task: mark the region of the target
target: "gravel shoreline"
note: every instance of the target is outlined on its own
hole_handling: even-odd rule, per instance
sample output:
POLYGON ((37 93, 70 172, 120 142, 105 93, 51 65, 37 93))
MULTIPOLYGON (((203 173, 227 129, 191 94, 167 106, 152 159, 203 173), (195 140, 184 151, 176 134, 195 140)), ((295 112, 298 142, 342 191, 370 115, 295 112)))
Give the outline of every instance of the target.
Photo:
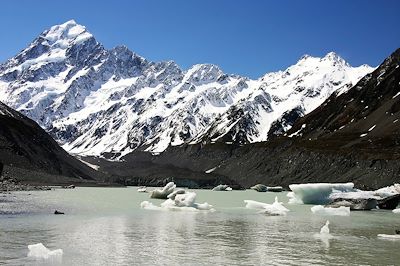
POLYGON ((13 178, 7 177, 0 177, 0 193, 15 191, 27 191, 46 190, 51 190, 51 188, 47 186, 35 186, 27 184, 23 184, 19 181, 13 178))

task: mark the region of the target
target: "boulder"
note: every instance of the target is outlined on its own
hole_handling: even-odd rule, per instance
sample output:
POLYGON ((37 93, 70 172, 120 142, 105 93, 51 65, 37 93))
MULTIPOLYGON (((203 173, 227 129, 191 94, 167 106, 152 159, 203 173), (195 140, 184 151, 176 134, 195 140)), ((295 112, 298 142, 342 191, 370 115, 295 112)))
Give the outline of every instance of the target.
POLYGON ((378 207, 381 209, 393 210, 394 209, 399 205, 400 199, 400 194, 398 194, 384 198, 380 200, 378 200, 378 207))
POLYGON ((258 192, 267 192, 267 186, 262 184, 258 184, 253 186, 250 188, 258 192))

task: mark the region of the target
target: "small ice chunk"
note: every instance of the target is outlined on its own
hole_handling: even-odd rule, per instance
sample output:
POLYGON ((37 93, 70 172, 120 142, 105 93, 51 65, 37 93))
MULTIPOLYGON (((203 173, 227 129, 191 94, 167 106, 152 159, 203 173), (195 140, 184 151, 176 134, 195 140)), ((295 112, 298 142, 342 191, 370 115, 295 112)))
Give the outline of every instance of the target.
POLYGON ((321 228, 320 233, 322 235, 330 235, 330 231, 329 226, 330 222, 329 224, 329 220, 327 220, 324 226, 321 228))
POLYGON ((47 260, 60 261, 62 260, 63 250, 61 249, 51 250, 45 247, 42 243, 37 243, 39 244, 28 245, 28 247, 29 251, 27 256, 35 259, 42 260, 47 260))
POLYGON ((320 233, 318 233, 314 234, 314 238, 320 239, 326 246, 327 247, 329 248, 330 245, 329 240, 334 238, 333 237, 330 233, 329 224, 329 220, 327 220, 324 226, 320 229, 320 233))
POLYGON ((326 216, 350 216, 350 207, 347 207, 341 206, 337 208, 325 207, 321 205, 316 205, 311 208, 312 213, 319 215, 326 216))
POLYGON ((161 210, 162 208, 158 206, 157 206, 152 203, 148 201, 143 201, 143 203, 142 201, 140 205, 141 207, 141 208, 149 210, 161 210))
POLYGON ((390 240, 394 240, 392 241, 399 240, 400 240, 400 234, 388 235, 390 234, 378 234, 377 237, 381 239, 390 240))
POLYGON ((169 198, 165 201, 159 206, 157 206, 150 202, 146 201, 141 202, 140 206, 144 209, 151 210, 163 210, 184 211, 194 211, 203 210, 214 211, 213 206, 207 203, 208 202, 202 203, 195 203, 196 197, 196 193, 192 192, 187 192, 183 191, 183 193, 174 194, 174 196, 169 198))
POLYGON ((251 209, 261 209, 266 208, 264 207, 271 205, 266 203, 265 203, 252 200, 244 200, 245 204, 246 203, 245 207, 251 209))
POLYGON ((290 210, 283 206, 281 202, 279 202, 277 197, 275 197, 275 201, 273 204, 269 204, 261 202, 259 202, 251 200, 243 200, 246 204, 245 208, 256 209, 260 209, 259 213, 261 213, 273 216, 282 216, 286 215, 288 211, 290 210))
POLYGON ((180 194, 184 194, 186 193, 184 189, 179 189, 175 191, 168 195, 167 198, 170 199, 174 200, 176 196, 176 195, 180 194))
POLYGON ((166 199, 167 199, 168 195, 172 193, 176 187, 177 186, 173 183, 175 182, 169 182, 168 184, 161 189, 156 189, 152 191, 151 190, 150 196, 151 198, 166 199))
POLYGON ((399 213, 400 215, 400 208, 396 208, 398 209, 395 209, 391 212, 395 213, 399 213))
POLYGON ((212 191, 230 191, 233 189, 227 185, 223 185, 221 184, 217 186, 212 189, 212 191))

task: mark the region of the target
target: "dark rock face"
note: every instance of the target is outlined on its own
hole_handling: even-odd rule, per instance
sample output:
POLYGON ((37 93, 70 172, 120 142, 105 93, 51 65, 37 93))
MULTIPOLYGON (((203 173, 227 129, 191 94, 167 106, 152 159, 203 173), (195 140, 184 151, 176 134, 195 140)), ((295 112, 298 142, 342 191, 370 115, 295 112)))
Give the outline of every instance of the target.
POLYGON ((400 201, 400 194, 398 194, 382 199, 383 200, 378 200, 378 207, 381 209, 386 209, 391 210, 395 209, 398 205, 400 201))
MULTIPOLYGON (((6 169, 2 175, 10 176, 9 172, 13 172, 12 176, 24 180, 29 173, 21 175, 12 169, 24 169, 42 172, 46 174, 63 176, 67 176, 79 181, 86 180, 93 180, 94 177, 101 177, 96 172, 68 154, 41 128, 33 121, 3 104, 0 102, 0 160, 6 169)), ((51 179, 46 181, 51 183, 51 179)), ((40 183, 39 179, 35 181, 40 183)), ((33 172, 30 173, 33 177, 33 172)))

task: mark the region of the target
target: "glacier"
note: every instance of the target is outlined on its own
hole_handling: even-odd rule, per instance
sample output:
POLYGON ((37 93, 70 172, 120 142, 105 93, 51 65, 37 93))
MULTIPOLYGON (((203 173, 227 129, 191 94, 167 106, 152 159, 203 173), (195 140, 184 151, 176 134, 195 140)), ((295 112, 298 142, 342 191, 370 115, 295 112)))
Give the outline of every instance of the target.
POLYGON ((44 31, 17 55, 0 65, 0 100, 34 120, 57 140, 68 152, 82 156, 89 155, 118 159, 137 149, 157 154, 171 146, 209 142, 243 144, 264 141, 274 136, 284 134, 298 118, 312 111, 331 95, 343 93, 374 68, 366 65, 352 67, 344 59, 332 52, 322 57, 303 56, 297 63, 282 71, 268 73, 258 79, 251 79, 237 75, 226 74, 218 66, 211 64, 197 64, 184 71, 173 61, 152 62, 122 46, 118 46, 109 50, 105 49, 85 27, 72 20, 44 31))

